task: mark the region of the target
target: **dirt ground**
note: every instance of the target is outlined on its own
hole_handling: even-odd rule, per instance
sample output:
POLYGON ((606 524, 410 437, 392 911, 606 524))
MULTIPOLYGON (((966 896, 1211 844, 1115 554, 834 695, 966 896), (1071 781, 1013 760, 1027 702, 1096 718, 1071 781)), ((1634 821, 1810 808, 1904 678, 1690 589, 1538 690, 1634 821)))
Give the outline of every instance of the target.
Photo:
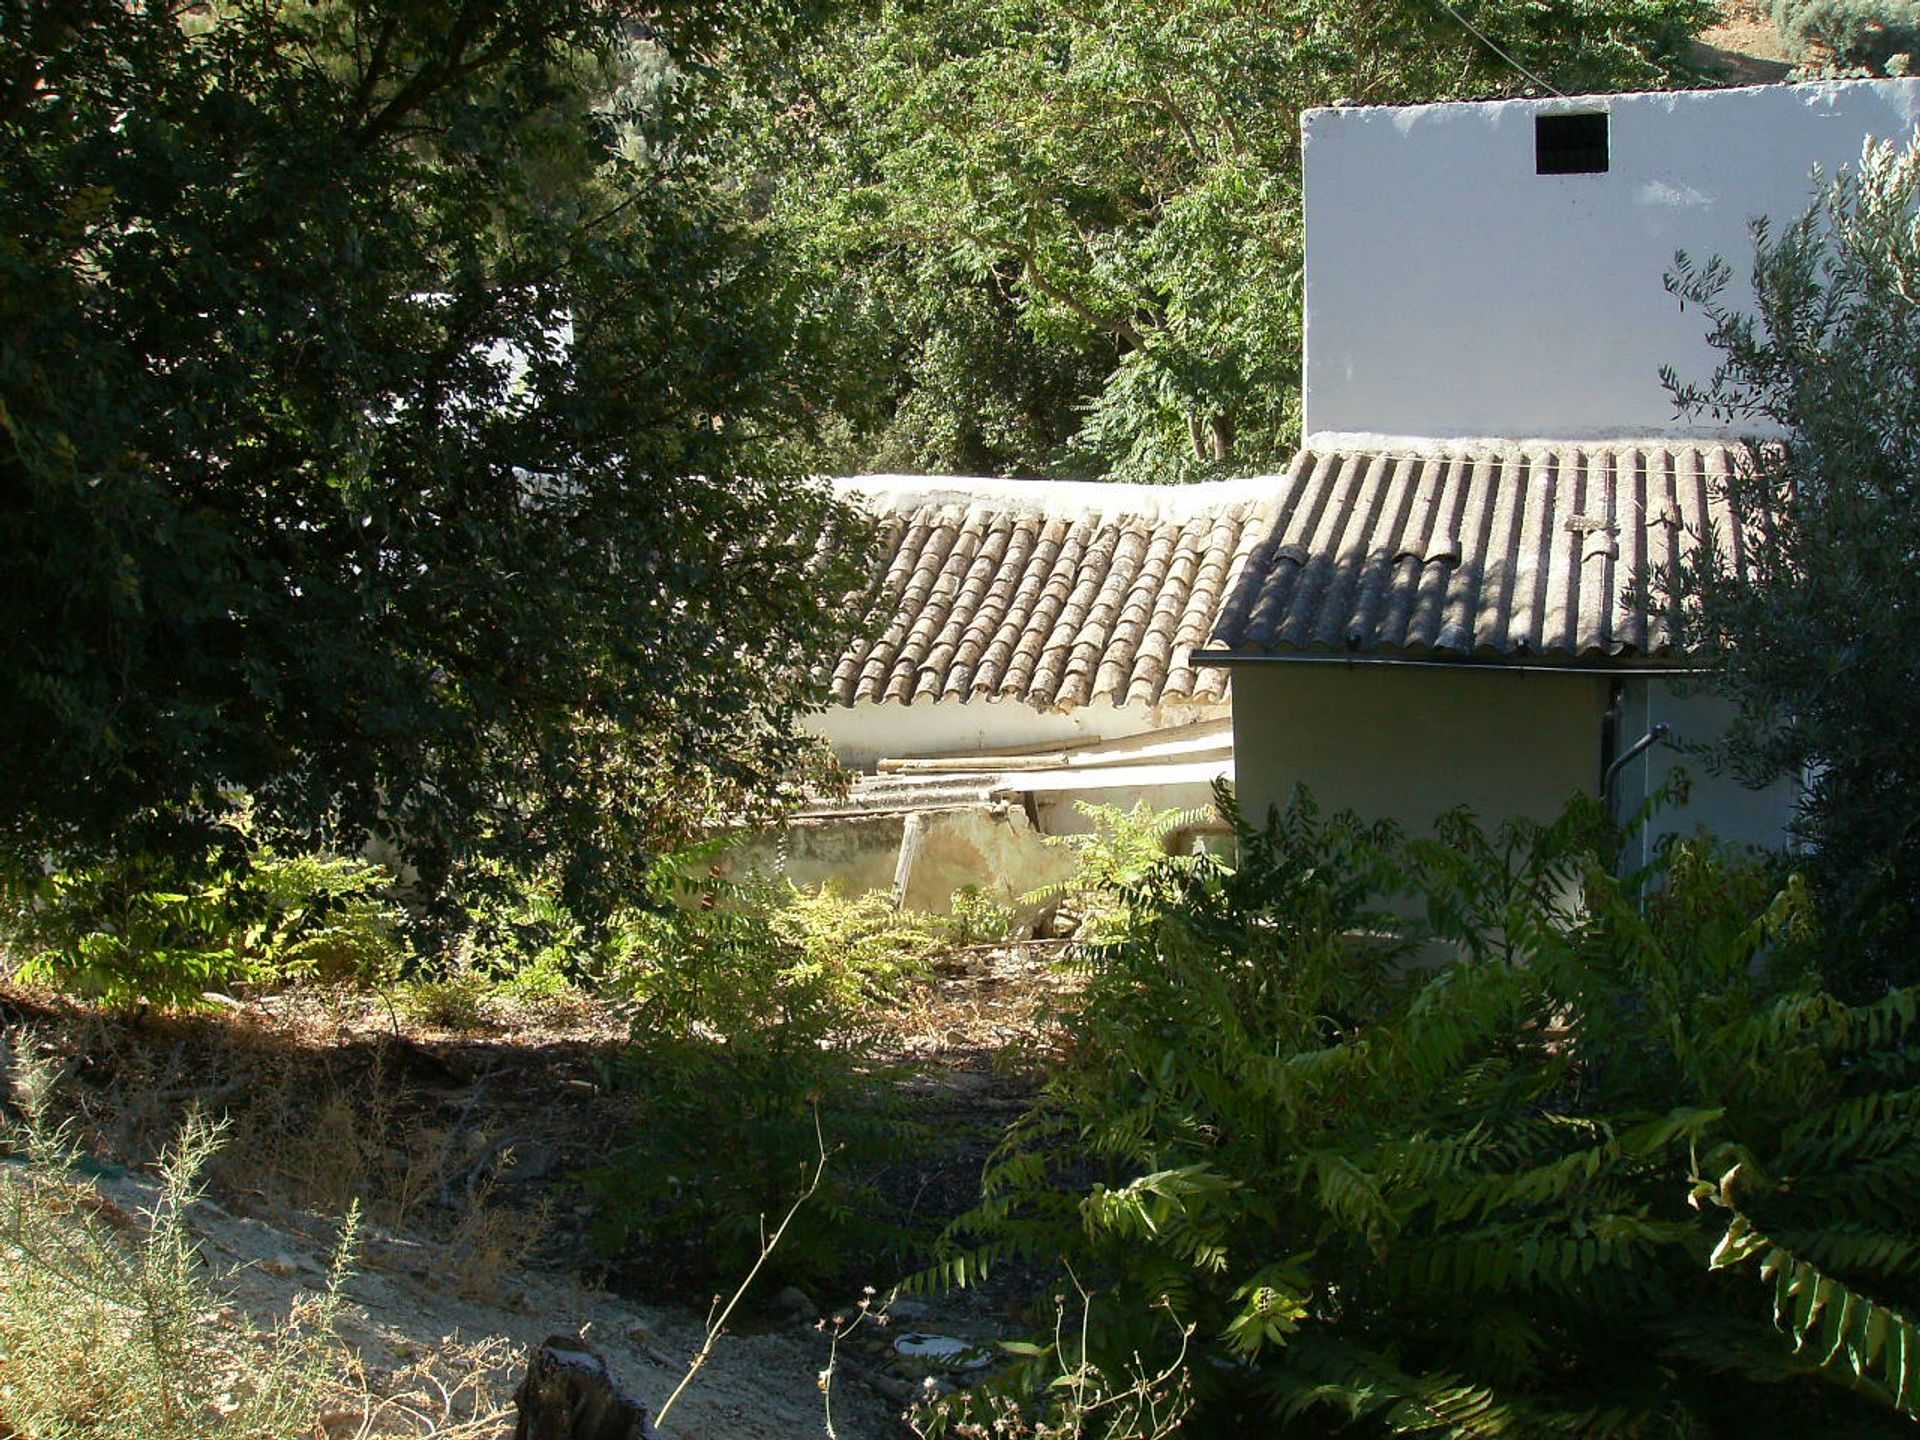
MULTIPOLYGON (((358 1198, 366 1213, 340 1332, 359 1363, 364 1400, 335 1417, 344 1436, 378 1410, 385 1425, 425 1416, 445 1435, 493 1436, 511 1431, 509 1400, 531 1347, 549 1335, 585 1333, 629 1391, 658 1410, 702 1347, 712 1296, 667 1272, 608 1266, 587 1240, 593 1206, 576 1177, 632 1126, 627 1097, 607 1081, 626 1034, 618 1017, 584 1005, 500 1014, 485 1029, 447 1030, 412 1023, 378 995, 282 995, 233 1002, 202 1013, 111 1016, 0 988, 0 1017, 9 1046, 33 1048, 65 1071, 59 1092, 110 1199, 135 1213, 156 1194, 151 1168, 192 1105, 230 1118, 194 1223, 213 1273, 228 1276, 234 1318, 267 1328, 322 1284, 347 1206, 358 1198)), ((832 1423, 842 1440, 888 1440, 911 1433, 900 1416, 926 1383, 926 1369, 897 1355, 902 1333, 934 1333, 987 1349, 1018 1332, 1012 1291, 900 1299, 887 1328, 869 1319, 835 1348, 831 1320, 858 1315, 859 1293, 813 1295, 766 1284, 749 1293, 703 1370, 670 1412, 663 1433, 681 1440, 826 1435, 821 1373, 832 1363, 832 1423)), ((940 1221, 972 1204, 991 1137, 1027 1105, 1048 1052, 1051 1017, 1072 980, 1050 945, 960 951, 888 1017, 887 1043, 922 1118, 947 1142, 891 1165, 886 1195, 940 1221)))
POLYGON ((1745 84, 1777 83, 1786 79, 1794 64, 1772 19, 1772 7, 1768 0, 1722 0, 1722 22, 1702 33, 1698 44, 1707 60, 1723 69, 1731 80, 1745 84))

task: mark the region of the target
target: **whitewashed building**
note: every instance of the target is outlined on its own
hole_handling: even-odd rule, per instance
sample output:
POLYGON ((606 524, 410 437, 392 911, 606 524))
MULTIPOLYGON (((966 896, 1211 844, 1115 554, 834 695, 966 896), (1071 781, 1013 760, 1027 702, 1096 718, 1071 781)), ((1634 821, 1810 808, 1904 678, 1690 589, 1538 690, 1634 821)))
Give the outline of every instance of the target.
POLYGON ((1650 575, 1707 539, 1738 545, 1718 484, 1745 456, 1741 436, 1677 416, 1659 371, 1705 379, 1717 364, 1699 315, 1684 310, 1662 283, 1678 250, 1750 268, 1753 220, 1796 218, 1817 194, 1813 171, 1852 163, 1867 137, 1906 141, 1920 118, 1920 80, 1884 81, 1309 112, 1304 121, 1306 253, 1305 445, 1284 475, 1183 488, 877 477, 844 482, 879 518, 883 560, 866 597, 872 636, 840 658, 819 729, 866 779, 790 842, 793 873, 897 884, 911 903, 937 906, 962 882, 1018 893, 1065 863, 1037 837, 1077 826, 1072 799, 1197 804, 1221 775, 1255 816, 1305 782, 1323 803, 1422 827, 1459 804, 1489 819, 1551 816, 1659 725, 1668 738, 1617 769, 1610 803, 1628 813, 1683 762, 1696 778, 1691 803, 1661 826, 1778 844, 1795 798, 1790 785, 1757 793, 1709 773, 1681 747, 1719 733, 1725 708, 1679 685, 1687 666, 1647 594, 1650 575))
POLYGON ((1199 656, 1227 665, 1232 676, 1240 802, 1259 811, 1305 780, 1323 801, 1422 825, 1448 806, 1467 803, 1486 818, 1551 815, 1575 787, 1595 791, 1612 760, 1662 723, 1670 738, 1621 770, 1611 802, 1628 813, 1681 762, 1694 774, 1692 802, 1661 825, 1777 845, 1795 799, 1791 785, 1755 793, 1688 760, 1680 746, 1716 736, 1728 717, 1721 703, 1676 684, 1685 664, 1645 597, 1649 574, 1707 538, 1738 546, 1715 481, 1744 456, 1737 435, 1676 415, 1660 369, 1704 380, 1718 364, 1703 322, 1664 288, 1677 252, 1727 258, 1739 279, 1729 298, 1749 297, 1753 221, 1791 222, 1815 199, 1817 166, 1829 174, 1858 158, 1866 138, 1906 142, 1920 117, 1920 80, 1886 80, 1491 103, 1313 110, 1303 120, 1307 218, 1305 448, 1276 489, 1273 530, 1199 656))

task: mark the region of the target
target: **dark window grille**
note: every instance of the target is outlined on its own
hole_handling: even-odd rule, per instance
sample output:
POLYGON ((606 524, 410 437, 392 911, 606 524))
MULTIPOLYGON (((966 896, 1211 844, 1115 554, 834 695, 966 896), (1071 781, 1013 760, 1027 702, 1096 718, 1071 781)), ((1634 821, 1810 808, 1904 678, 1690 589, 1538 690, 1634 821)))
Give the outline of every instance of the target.
POLYGON ((1542 175, 1605 173, 1609 168, 1609 146, 1608 115, 1604 112, 1586 112, 1536 115, 1536 172, 1542 175))

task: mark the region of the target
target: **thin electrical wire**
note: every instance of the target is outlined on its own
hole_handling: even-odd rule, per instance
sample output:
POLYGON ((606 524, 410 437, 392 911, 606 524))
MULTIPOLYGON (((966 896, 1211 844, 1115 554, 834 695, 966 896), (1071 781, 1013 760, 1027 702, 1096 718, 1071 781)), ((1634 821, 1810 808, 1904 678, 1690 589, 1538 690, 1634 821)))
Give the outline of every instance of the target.
POLYGON ((1530 82, 1559 98, 1568 98, 1565 93, 1539 77, 1522 65, 1490 37, 1473 24, 1446 0, 1436 0, 1437 4, 1506 63, 1530 82))

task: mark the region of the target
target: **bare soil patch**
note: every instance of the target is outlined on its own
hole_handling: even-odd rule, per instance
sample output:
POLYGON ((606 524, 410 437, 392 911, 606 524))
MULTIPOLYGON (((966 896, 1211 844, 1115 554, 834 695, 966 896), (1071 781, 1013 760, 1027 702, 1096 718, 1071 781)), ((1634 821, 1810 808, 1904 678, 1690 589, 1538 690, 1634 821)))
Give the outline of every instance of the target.
MULTIPOLYGON (((10 1045, 32 1045, 66 1069, 61 1098, 112 1194, 134 1211, 151 1189, 150 1169, 194 1105, 227 1118, 228 1140, 211 1165, 209 1198, 195 1222, 216 1272, 233 1266, 235 1312, 264 1327, 286 1314, 300 1292, 320 1286, 345 1208, 358 1199, 367 1216, 342 1335, 357 1356, 369 1398, 409 1396, 419 1413, 463 1411, 468 1435, 494 1434, 529 1348, 552 1333, 587 1333, 625 1387, 657 1405, 676 1385, 702 1340, 712 1297, 632 1257, 612 1268, 587 1240, 594 1206, 577 1179, 632 1127, 631 1101, 609 1082, 627 1038, 619 1018, 590 1005, 502 1013, 487 1030, 449 1031, 413 1023, 378 995, 294 994, 245 1000, 204 1012, 107 1014, 35 994, 0 988, 0 1022, 10 1045)), ((893 1161, 873 1181, 895 1210, 931 1231, 976 1201, 981 1166, 1001 1132, 1029 1103, 1057 1039, 1052 1019, 1073 979, 1058 967, 1059 946, 979 947, 944 958, 939 973, 886 1016, 885 1050, 902 1065, 893 1075, 938 1143, 893 1161)), ((843 1295, 751 1295, 711 1361, 668 1419, 669 1436, 792 1437, 824 1433, 819 1374, 829 1363, 829 1339, 817 1320, 856 1314, 858 1285, 843 1295)), ((838 1349, 834 1397, 836 1431, 849 1440, 906 1435, 899 1414, 915 1387, 891 1353, 892 1334, 870 1321, 838 1349)), ((1015 1333, 1026 1277, 1009 1275, 989 1291, 907 1300, 897 1323, 984 1344, 1015 1333)), ((861 1277, 883 1292, 897 1276, 861 1277)))
POLYGON ((1795 65, 1772 19, 1772 7, 1764 0, 1722 0, 1722 18, 1719 24, 1702 33, 1697 44, 1701 59, 1724 72, 1736 84, 1778 83, 1786 80, 1795 65))

